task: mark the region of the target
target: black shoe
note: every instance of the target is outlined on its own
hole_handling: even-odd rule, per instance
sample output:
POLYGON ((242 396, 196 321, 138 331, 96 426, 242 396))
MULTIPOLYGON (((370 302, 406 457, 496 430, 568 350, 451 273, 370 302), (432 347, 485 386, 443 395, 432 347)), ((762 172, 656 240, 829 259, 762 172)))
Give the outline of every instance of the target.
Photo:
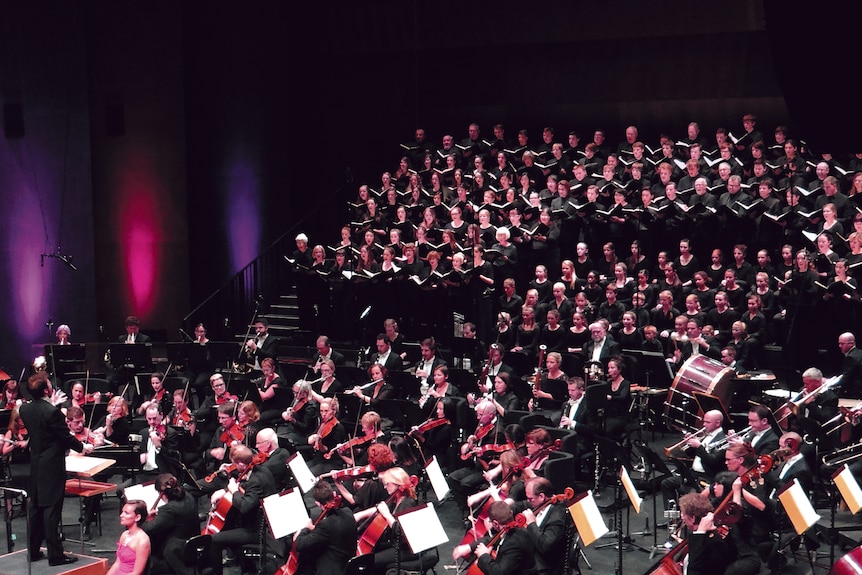
POLYGON ((65 554, 61 556, 61 559, 55 560, 49 560, 49 565, 54 566, 65 565, 74 563, 78 561, 78 557, 66 555, 65 554))
POLYGON ((30 561, 33 562, 38 561, 44 558, 45 558, 45 554, 43 552, 39 551, 34 554, 30 556, 30 561))

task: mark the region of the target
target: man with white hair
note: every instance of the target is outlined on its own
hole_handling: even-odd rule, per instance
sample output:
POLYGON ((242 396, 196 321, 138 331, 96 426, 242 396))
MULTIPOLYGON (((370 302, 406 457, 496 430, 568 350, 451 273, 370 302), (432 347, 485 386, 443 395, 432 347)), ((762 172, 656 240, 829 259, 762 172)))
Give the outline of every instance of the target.
POLYGON ((850 332, 845 332, 840 335, 838 341, 839 348, 844 357, 842 365, 842 378, 841 385, 842 393, 845 397, 862 398, 862 350, 856 347, 855 335, 850 332))
POLYGON ((608 359, 620 353, 619 344, 611 339, 607 337, 607 331, 603 323, 599 322, 595 322, 589 325, 591 340, 583 345, 582 351, 585 362, 600 362, 605 365, 608 359))

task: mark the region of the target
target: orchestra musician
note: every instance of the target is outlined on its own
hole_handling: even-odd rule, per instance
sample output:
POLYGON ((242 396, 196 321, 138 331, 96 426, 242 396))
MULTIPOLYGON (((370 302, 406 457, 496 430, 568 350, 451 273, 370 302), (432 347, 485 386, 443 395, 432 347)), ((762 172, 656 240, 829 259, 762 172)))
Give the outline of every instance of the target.
POLYGON ((449 368, 445 365, 440 365, 434 368, 432 377, 433 383, 428 389, 427 393, 423 394, 418 401, 420 409, 422 409, 425 416, 428 417, 434 410, 435 400, 445 397, 457 397, 461 394, 456 386, 449 381, 449 368))
POLYGON ((236 426, 244 433, 244 438, 242 441, 245 445, 252 446, 258 430, 260 415, 257 404, 250 400, 247 400, 240 403, 236 411, 236 426))
POLYGON ((749 425, 751 429, 744 437, 733 433, 728 433, 729 440, 731 444, 738 444, 747 443, 754 449, 755 455, 761 455, 770 453, 779 447, 779 438, 771 426, 770 418, 772 413, 766 406, 760 405, 755 405, 750 408, 748 415, 749 425))
POLYGON ((385 333, 379 333, 376 338, 376 344, 377 352, 373 354, 370 359, 371 363, 383 365, 388 370, 401 370, 403 367, 403 362, 401 357, 393 351, 389 339, 385 333))
POLYGON ((433 374, 434 369, 441 365, 446 365, 445 361, 436 356, 436 341, 432 338, 425 338, 420 344, 420 350, 421 358, 415 367, 415 375, 420 381, 420 390, 423 395, 430 385, 429 379, 433 374))
POLYGON ((501 371, 493 376, 493 387, 491 392, 479 397, 472 393, 467 395, 468 404, 473 408, 482 401, 489 401, 493 403, 497 411, 498 417, 504 418, 509 411, 519 409, 521 405, 518 397, 510 388, 510 373, 505 371, 501 371))
POLYGON ((92 444, 95 448, 104 444, 104 437, 94 432, 87 427, 85 423, 85 416, 83 410, 79 407, 75 406, 71 406, 67 409, 66 416, 66 422, 70 432, 79 442, 92 444))
POLYGON ((526 520, 526 529, 535 542, 534 554, 537 575, 563 575, 567 540, 566 533, 567 520, 565 507, 561 504, 549 504, 554 495, 552 483, 544 477, 536 477, 527 481, 525 489, 526 501, 513 504, 512 509, 514 513, 521 512, 526 520))
MULTIPOLYGON (((378 504, 374 507, 355 513, 354 518, 360 523, 369 517, 373 517, 378 513, 384 517, 389 528, 379 538, 374 546, 374 556, 372 573, 376 575, 384 575, 388 570, 396 566, 396 554, 400 554, 400 561, 403 568, 419 556, 413 552, 405 538, 393 532, 392 528, 396 521, 395 514, 411 509, 418 504, 415 488, 415 480, 400 467, 392 467, 380 473, 379 478, 388 496, 387 500, 378 504)), ((362 533, 360 528, 360 540, 368 535, 362 533)))
POLYGON ((683 496, 680 500, 680 517, 689 531, 688 546, 688 553, 684 562, 686 567, 681 571, 687 575, 724 575, 726 569, 737 554, 731 539, 719 536, 713 521, 713 506, 709 499, 702 497, 696 493, 690 493, 683 496))
POLYGON ((182 560, 183 550, 186 540, 200 534, 200 523, 195 499, 185 491, 176 477, 164 472, 155 478, 154 486, 159 494, 158 505, 149 510, 148 519, 141 527, 150 538, 152 551, 150 575, 183 573, 188 569, 182 560))
POLYGON ((122 396, 114 396, 108 402, 106 415, 102 417, 93 431, 104 438, 105 443, 120 445, 129 445, 129 435, 131 431, 131 425, 128 418, 129 411, 127 402, 122 396))
POLYGON ((72 384, 68 399, 60 406, 66 409, 70 406, 82 407, 87 404, 99 403, 101 399, 101 393, 98 391, 90 394, 86 393, 84 384, 80 381, 77 381, 72 384))
POLYGON ((143 415, 151 404, 158 404, 160 411, 164 414, 168 413, 172 407, 172 398, 170 393, 165 389, 164 384, 165 374, 158 372, 154 372, 150 377, 150 384, 153 392, 145 394, 143 400, 140 405, 136 410, 138 415, 143 415))
POLYGON ((321 422, 316 432, 307 437, 307 442, 314 450, 314 456, 309 466, 312 473, 317 476, 339 467, 340 459, 332 458, 327 460, 323 455, 349 438, 343 426, 337 419, 338 405, 337 398, 328 398, 320 403, 319 410, 321 422))
POLYGON ((3 387, 2 397, 0 397, 0 410, 11 410, 20 405, 22 401, 20 397, 18 381, 11 379, 6 381, 3 387))
MULTIPOLYGON (((694 434, 686 433, 684 438, 683 449, 694 458, 691 465, 692 475, 696 483, 691 485, 686 482, 687 474, 672 475, 662 480, 661 487, 667 509, 671 500, 679 501, 680 495, 701 490, 701 483, 708 483, 712 482, 716 474, 724 469, 725 461, 725 449, 714 445, 720 445, 725 436, 723 428, 723 413, 719 410, 709 410, 703 416, 703 428, 694 434)), ((687 465, 685 461, 675 460, 677 465, 687 465)))
MULTIPOLYGON (((468 436, 466 442, 462 444, 459 451, 462 458, 467 456, 478 446, 489 444, 496 444, 499 437, 497 410, 492 402, 485 400, 476 405, 478 420, 476 431, 468 436)), ((465 515, 468 510, 467 503, 467 495, 477 490, 485 481, 481 467, 475 460, 474 456, 471 463, 450 473, 448 481, 453 497, 465 515)))
POLYGON ((265 456, 265 461, 258 464, 268 469, 272 474, 277 486, 283 488, 288 485, 290 478, 287 462, 290 454, 286 449, 279 446, 278 437, 272 428, 264 428, 257 432, 255 445, 259 455, 265 456))
POLYGON ((173 393, 173 407, 165 419, 165 423, 174 429, 178 434, 178 443, 181 456, 181 462, 190 469, 196 470, 200 474, 204 473, 203 460, 201 456, 201 445, 194 414, 189 407, 189 391, 185 389, 176 389, 173 393))
POLYGON ((368 368, 367 372, 371 382, 365 385, 375 384, 370 391, 363 390, 361 385, 354 387, 350 392, 365 403, 373 408, 382 400, 395 398, 396 389, 386 381, 387 371, 385 367, 377 364, 373 364, 368 368))
POLYGON ((315 373, 319 373, 321 363, 325 360, 331 360, 335 366, 344 365, 345 359, 343 355, 335 350, 331 348, 329 337, 322 335, 316 339, 316 347, 317 351, 312 360, 312 368, 315 373))
MULTIPOLYGON (((291 406, 281 413, 281 417, 284 423, 280 424, 277 431, 279 437, 284 438, 295 451, 295 446, 305 444, 308 436, 319 426, 317 404, 310 397, 312 386, 308 381, 300 380, 293 384, 294 400, 291 406)), ((326 369, 325 361, 321 369, 326 369)), ((322 396, 321 401, 327 399, 322 396)))
POLYGON ((215 470, 228 463, 230 448, 236 445, 244 444, 246 439, 245 431, 236 424, 236 420, 238 405, 234 402, 220 404, 217 409, 219 426, 213 435, 207 452, 205 456, 205 464, 208 470, 215 470))
MULTIPOLYGON (((27 486, 15 484, 11 469, 12 463, 22 463, 29 458, 29 435, 17 407, 11 411, 9 424, 3 436, 5 440, 0 446, 0 480, 12 487, 24 488, 27 486)), ((13 518, 13 504, 15 497, 10 493, 5 496, 7 515, 9 519, 13 518)), ((21 514, 23 514, 23 501, 21 514)))
POLYGON ((416 440, 422 457, 426 462, 435 456, 444 472, 453 469, 452 452, 452 445, 456 406, 454 398, 439 398, 435 403, 435 408, 432 417, 420 424, 411 428, 408 435, 416 440))
POLYGON ((370 411, 363 414, 360 420, 360 424, 361 434, 339 446, 336 446, 335 451, 328 454, 331 458, 334 454, 341 458, 346 465, 351 467, 366 465, 368 460, 367 453, 368 447, 375 442, 386 443, 381 430, 381 417, 376 411, 370 411))
POLYGON ((462 544, 455 547, 453 551, 453 559, 457 560, 467 558, 472 552, 477 558, 477 566, 484 575, 500 575, 531 574, 535 572, 535 544, 531 535, 527 530, 516 525, 512 526, 514 515, 509 504, 504 501, 495 501, 490 505, 486 522, 489 528, 489 534, 499 534, 502 530, 507 529, 504 537, 497 538, 496 542, 498 546, 492 555, 491 550, 486 544, 491 541, 476 541, 470 544, 462 544))
POLYGON ((264 425, 268 425, 277 423, 281 414, 287 406, 283 402, 277 394, 275 390, 286 386, 284 379, 277 373, 275 361, 270 358, 265 358, 261 363, 261 368, 263 373, 262 380, 258 382, 259 391, 261 400, 260 411, 260 420, 264 425))
POLYGON ((366 468, 358 467, 345 470, 343 475, 334 477, 334 482, 345 503, 353 509, 367 509, 386 499, 387 493, 379 479, 379 474, 395 465, 395 457, 390 447, 382 443, 372 443, 368 449, 368 464, 366 468))
POLYGON ((335 507, 326 511, 326 516, 318 522, 310 520, 306 526, 295 534, 293 539, 296 551, 299 555, 300 565, 305 564, 305 568, 300 567, 300 572, 327 574, 336 574, 345 572, 349 559, 355 555, 357 538, 357 525, 352 513, 348 508, 338 505, 334 506, 334 493, 330 484, 326 482, 318 482, 312 490, 312 497, 317 507, 321 510, 331 506, 335 507))
POLYGON ((219 424, 217 407, 227 402, 234 402, 238 400, 237 396, 229 392, 223 377, 222 373, 213 373, 209 379, 211 388, 213 391, 213 395, 208 395, 200 405, 195 413, 195 417, 200 433, 200 445, 205 446, 210 445, 214 434, 219 424))
POLYGON ((162 414, 159 410, 158 405, 152 404, 146 412, 147 427, 138 432, 141 436, 140 449, 140 458, 143 474, 138 473, 138 478, 153 478, 160 473, 171 473, 175 475, 179 475, 178 463, 180 455, 179 448, 179 439, 177 431, 164 423, 162 414))
POLYGON ((561 353, 552 351, 548 353, 545 362, 546 371, 538 373, 534 376, 536 380, 532 392, 533 396, 528 403, 529 410, 533 412, 546 415, 550 422, 560 418, 561 405, 566 400, 566 393, 563 384, 569 377, 561 370, 562 361, 561 353))
POLYGON ((325 359, 320 364, 319 371, 320 377, 315 381, 310 383, 311 387, 310 395, 318 404, 325 397, 334 397, 339 393, 344 392, 344 386, 335 376, 335 364, 331 359, 325 359))
POLYGON ((56 345, 70 345, 71 330, 68 324, 61 324, 57 329, 55 333, 57 340, 56 345))
POLYGON ((269 324, 267 318, 258 318, 254 324, 255 336, 253 339, 249 339, 245 344, 245 349, 248 356, 254 363, 254 369, 259 371, 261 368, 261 360, 268 358, 274 359, 277 347, 277 338, 268 333, 269 324))
MULTIPOLYGON (((277 492, 278 488, 272 475, 269 470, 258 465, 253 465, 253 454, 250 448, 241 444, 231 446, 229 456, 230 462, 236 469, 237 477, 231 476, 225 488, 217 490, 211 495, 210 500, 215 509, 223 499, 230 503, 230 508, 236 511, 236 516, 227 515, 224 526, 212 536, 212 543, 208 565, 212 567, 216 575, 221 575, 223 568, 222 552, 229 549, 238 557, 241 545, 258 543, 260 538, 260 524, 262 511, 261 500, 277 492)), ((266 547, 271 550, 279 548, 274 541, 269 541, 266 547)), ((274 572, 278 566, 274 565, 266 572, 274 572)))

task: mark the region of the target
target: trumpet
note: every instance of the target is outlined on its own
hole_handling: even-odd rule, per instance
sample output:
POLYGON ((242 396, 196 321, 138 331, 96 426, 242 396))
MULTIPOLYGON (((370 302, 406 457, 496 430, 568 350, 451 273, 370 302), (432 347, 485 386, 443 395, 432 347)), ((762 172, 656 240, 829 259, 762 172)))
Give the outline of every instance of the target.
POLYGON ((730 443, 732 439, 739 438, 746 442, 746 436, 752 431, 752 427, 748 426, 739 432, 728 433, 726 437, 720 441, 710 444, 710 449, 714 451, 726 449, 730 443))
POLYGON ((851 462, 861 457, 862 457, 862 442, 860 442, 834 450, 823 455, 822 462, 824 466, 837 467, 851 462))
POLYGON ((682 457, 685 454, 679 454, 673 453, 677 450, 685 451, 690 448, 686 444, 689 439, 706 437, 707 433, 706 428, 704 427, 692 433, 687 433, 683 439, 677 443, 665 448, 664 449, 666 457, 678 459, 682 457))

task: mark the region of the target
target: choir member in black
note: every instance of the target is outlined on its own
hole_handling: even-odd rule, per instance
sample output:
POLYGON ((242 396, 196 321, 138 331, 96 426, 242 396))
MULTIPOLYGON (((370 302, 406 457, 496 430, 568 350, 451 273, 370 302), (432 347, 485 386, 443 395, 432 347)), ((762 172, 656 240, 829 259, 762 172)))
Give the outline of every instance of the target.
POLYGON ((619 441, 625 432, 629 417, 629 409, 631 405, 631 382, 623 376, 624 363, 621 357, 617 356, 608 360, 607 369, 607 378, 610 385, 610 393, 608 397, 608 404, 605 411, 606 425, 606 435, 619 441))
POLYGON ((326 482, 319 482, 313 487, 312 494, 316 506, 327 515, 316 524, 311 519, 306 526, 295 534, 293 539, 296 550, 299 554, 300 568, 305 565, 309 573, 328 574, 344 573, 349 559, 356 554, 357 524, 350 509, 334 502, 334 493, 330 484, 326 482))
POLYGON ((539 332, 538 344, 546 346, 547 351, 552 351, 561 352, 566 351, 567 330, 561 323, 561 313, 555 309, 552 309, 547 312, 546 319, 546 323, 539 332))
POLYGON ((469 286, 472 302, 476 315, 476 321, 479 338, 487 342, 493 338, 491 329, 494 276, 493 264, 484 260, 484 248, 480 245, 474 245, 473 250, 473 256, 469 286))
POLYGON ((312 473, 317 476, 339 467, 340 458, 325 459, 324 455, 337 445, 346 441, 348 437, 343 425, 337 420, 338 406, 337 398, 326 398, 320 403, 319 410, 321 422, 316 432, 308 436, 307 443, 313 448, 314 456, 309 467, 312 473))
MULTIPOLYGON (((724 292, 728 300, 728 304, 736 313, 740 315, 746 310, 746 291, 741 284, 737 281, 736 270, 732 267, 725 270, 725 274, 722 291, 724 292)), ((752 281, 753 284, 753 276, 752 281)))
POLYGON ((507 529, 505 536, 498 540, 499 546, 496 550, 496 554, 492 555, 490 549, 481 541, 456 546, 453 551, 453 560, 468 558, 472 552, 477 558, 477 565, 484 575, 506 575, 529 574, 535 572, 535 542, 528 530, 513 525, 514 516, 509 504, 504 501, 496 501, 490 505, 486 521, 490 528, 489 535, 496 534, 503 529, 507 529))
MULTIPOLYGON (((233 445, 230 450, 230 460, 237 470, 238 477, 231 476, 225 489, 220 489, 213 493, 210 499, 214 509, 224 497, 231 503, 230 508, 237 511, 235 519, 227 518, 224 528, 212 536, 209 564, 217 575, 222 574, 222 550, 231 549, 239 557, 241 545, 258 543, 260 539, 260 526, 262 510, 261 500, 277 492, 278 488, 272 475, 268 469, 252 463, 253 455, 251 449, 243 445, 233 445)), ((267 547, 274 549, 274 540, 267 547)), ((273 566, 272 571, 277 567, 273 566)))
MULTIPOLYGON (((534 308, 528 305, 524 305, 520 310, 521 321, 518 325, 515 331, 516 335, 514 344, 510 350, 511 353, 522 354, 530 358, 534 357, 538 344, 540 329, 539 325, 536 320, 534 308)), ((533 362, 528 360, 528 364, 533 362)))
POLYGON ((811 326, 816 324, 816 296, 819 291, 815 283, 818 279, 817 274, 812 268, 807 250, 801 250, 796 253, 795 259, 796 267, 779 287, 783 299, 787 303, 783 320, 785 325, 787 341, 784 348, 785 356, 790 359, 791 365, 803 368, 816 363, 817 333, 811 326))
POLYGON ((555 282, 552 287, 552 297, 550 301, 543 305, 546 315, 549 310, 555 310, 559 312, 559 320, 562 325, 567 325, 569 319, 574 310, 572 304, 566 294, 566 286, 561 282, 555 282))
POLYGON ((715 336, 722 345, 726 344, 730 340, 732 324, 739 319, 740 315, 735 310, 730 307, 727 295, 724 291, 718 291, 714 297, 715 307, 707 313, 707 323, 715 328, 715 336))
POLYGON ((587 326, 587 319, 583 313, 579 311, 575 311, 572 316, 572 326, 567 330, 566 345, 566 350, 568 353, 581 354, 582 350, 584 344, 590 341, 590 332, 587 326))
POLYGON ((622 315, 626 311, 626 307, 620 300, 619 296, 621 292, 614 284, 610 284, 606 287, 605 294, 605 301, 600 304, 597 311, 597 318, 606 319, 610 326, 610 331, 617 331, 621 326, 622 315))
MULTIPOLYGON (((318 427, 318 415, 317 404, 311 397, 311 385, 308 381, 300 380, 293 385, 294 399, 292 405, 282 412, 281 417, 284 423, 280 424, 277 431, 279 437, 287 440, 288 445, 295 451, 296 446, 305 444, 308 436, 318 427)), ((321 372, 327 368, 327 362, 331 363, 331 360, 325 360, 321 366, 321 372)), ((327 397, 321 396, 321 402, 327 397)))
POLYGON ((195 498, 186 493, 177 478, 171 474, 165 473, 157 476, 154 484, 159 496, 159 505, 150 509, 148 519, 140 528, 149 536, 151 544, 150 565, 150 574, 179 574, 191 571, 182 560, 183 550, 186 540, 200 534, 200 522, 195 498))

